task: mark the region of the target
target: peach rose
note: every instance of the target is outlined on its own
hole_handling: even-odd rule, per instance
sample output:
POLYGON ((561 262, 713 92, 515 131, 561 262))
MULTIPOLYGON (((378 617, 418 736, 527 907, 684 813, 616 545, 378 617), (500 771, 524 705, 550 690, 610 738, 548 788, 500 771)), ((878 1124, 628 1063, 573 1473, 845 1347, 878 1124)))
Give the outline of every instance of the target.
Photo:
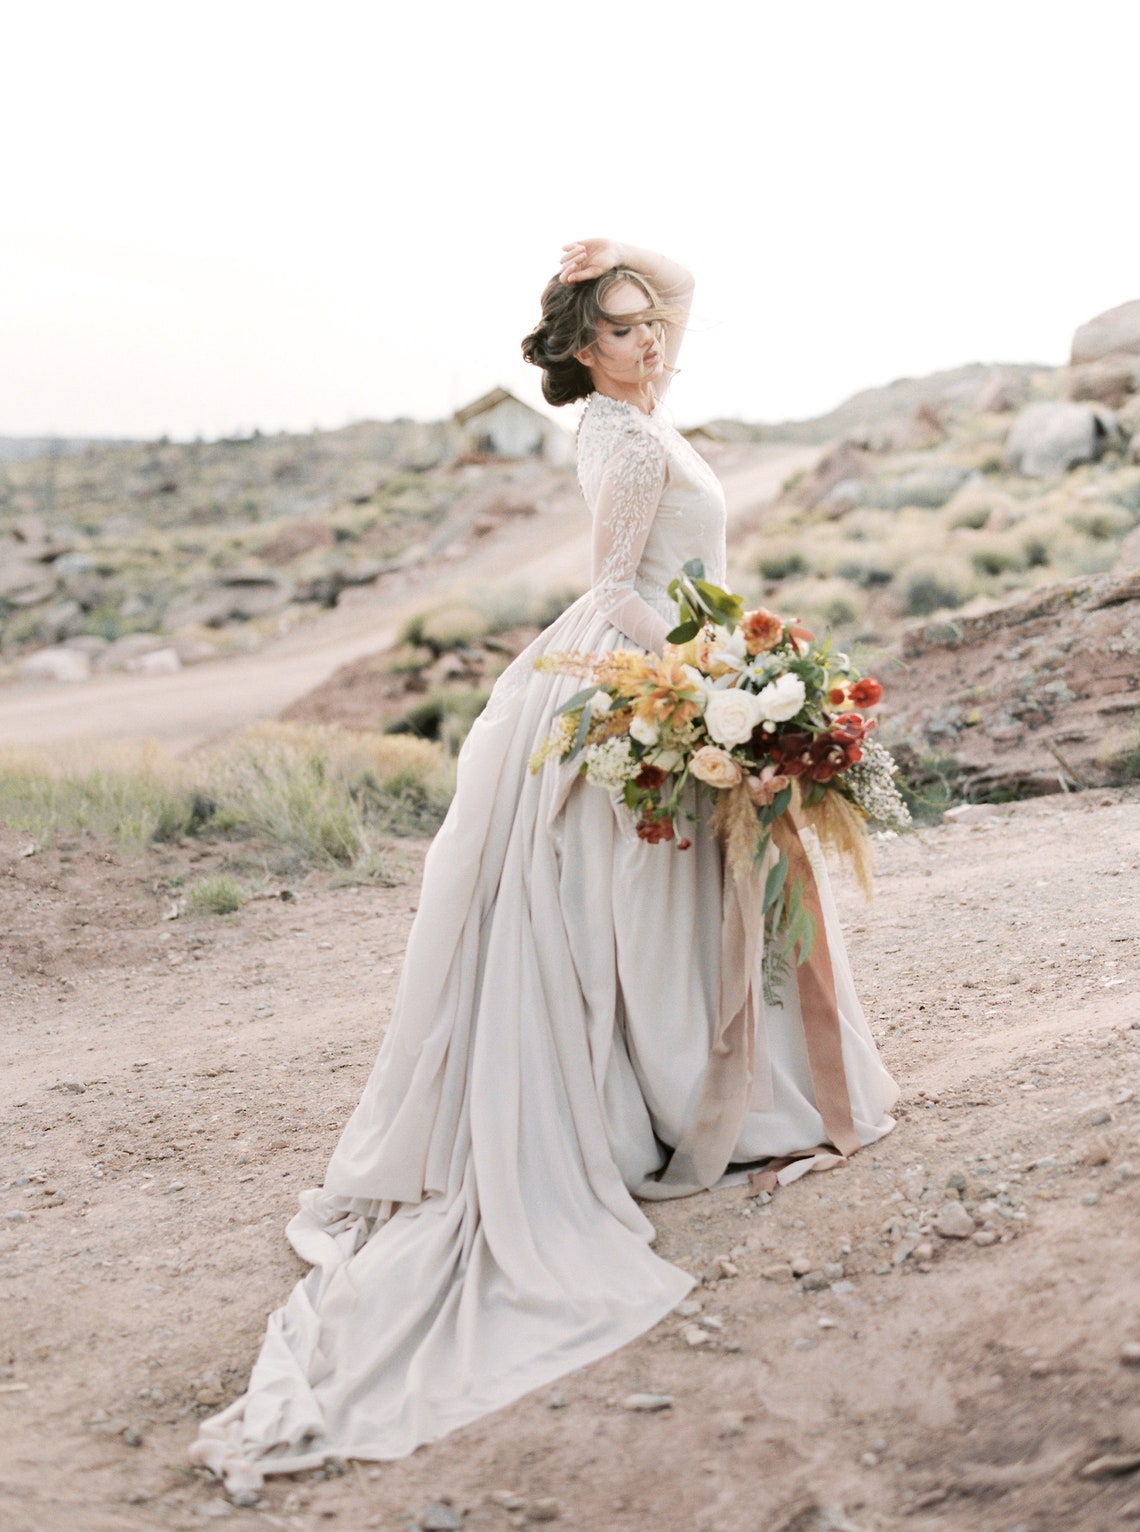
POLYGON ((694 777, 715 788, 723 790, 733 787, 742 779, 742 769, 728 752, 710 744, 696 751, 691 762, 691 772, 694 777))

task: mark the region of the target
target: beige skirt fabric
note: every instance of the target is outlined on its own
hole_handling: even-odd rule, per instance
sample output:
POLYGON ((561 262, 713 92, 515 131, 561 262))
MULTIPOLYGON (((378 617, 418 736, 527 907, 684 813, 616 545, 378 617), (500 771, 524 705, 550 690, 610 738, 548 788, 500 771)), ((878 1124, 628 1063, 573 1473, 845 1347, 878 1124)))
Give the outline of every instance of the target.
MULTIPOLYGON (((461 753, 456 798, 430 852, 393 1014, 373 1074, 330 1162, 323 1189, 305 1193, 287 1236, 311 1270, 272 1318, 246 1394, 203 1425, 192 1454, 238 1490, 257 1487, 263 1475, 313 1467, 329 1456, 394 1459, 622 1346, 660 1321, 691 1290, 692 1277, 653 1254, 653 1229, 635 1199, 697 1190, 682 1177, 669 1184, 669 1157, 693 1125, 718 1024, 723 873, 716 837, 701 826, 689 851, 639 842, 627 811, 566 767, 531 773, 528 762, 556 707, 582 683, 533 671, 539 652, 626 646, 585 596, 573 606, 503 675, 461 753)), ((792 1154, 823 1143, 793 983, 781 1007, 761 1009, 756 1078, 744 1080, 740 1117, 706 1184, 735 1162, 792 1154)), ((896 1089, 882 1065, 858 1004, 825 876, 824 910, 838 993, 844 1065, 856 1134, 866 1144, 889 1132, 896 1089)))

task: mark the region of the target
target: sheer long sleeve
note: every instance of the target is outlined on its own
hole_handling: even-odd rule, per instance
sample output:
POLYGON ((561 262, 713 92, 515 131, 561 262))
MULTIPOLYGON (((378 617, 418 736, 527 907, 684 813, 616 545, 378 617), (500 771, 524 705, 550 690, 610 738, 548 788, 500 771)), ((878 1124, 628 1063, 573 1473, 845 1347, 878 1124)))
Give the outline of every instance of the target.
POLYGON ((651 433, 638 431, 609 461, 604 471, 594 508, 592 563, 592 594, 598 610, 634 643, 650 651, 660 653, 671 624, 642 598, 636 590, 635 576, 667 478, 667 457, 663 445, 651 433))

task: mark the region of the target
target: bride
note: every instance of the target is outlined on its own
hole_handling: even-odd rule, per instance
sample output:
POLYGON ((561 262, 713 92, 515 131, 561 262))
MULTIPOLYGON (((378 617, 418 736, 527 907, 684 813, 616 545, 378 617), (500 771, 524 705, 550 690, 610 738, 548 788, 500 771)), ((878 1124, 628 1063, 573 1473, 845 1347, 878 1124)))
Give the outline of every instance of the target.
POLYGON ((322 1189, 305 1193, 287 1236, 311 1270, 272 1317, 245 1395, 203 1425, 192 1454, 237 1493, 255 1491, 263 1475, 312 1468, 330 1456, 393 1460, 620 1347, 658 1323, 690 1290, 694 1278, 653 1254, 654 1230, 636 1201, 689 1194, 717 1185, 731 1165, 795 1157, 781 1179, 827 1164, 888 1132, 896 1089, 881 1063, 856 998, 825 873, 816 867, 839 1016, 830 1070, 819 1067, 792 982, 781 1005, 767 1004, 743 954, 756 944, 729 940, 728 882, 715 834, 699 826, 686 853, 638 840, 627 811, 567 766, 532 773, 528 763, 555 710, 581 682, 534 669, 542 653, 638 647, 659 652, 677 616, 665 588, 687 560, 700 557, 714 583, 725 584, 725 498, 710 468, 666 420, 663 401, 675 369, 693 287, 685 269, 654 253, 595 238, 565 246, 560 271, 543 292, 541 322, 522 344, 552 405, 587 399, 578 437, 578 478, 593 519, 593 584, 501 677, 461 751, 455 800, 430 850, 393 1014, 372 1075, 333 1155, 322 1189))

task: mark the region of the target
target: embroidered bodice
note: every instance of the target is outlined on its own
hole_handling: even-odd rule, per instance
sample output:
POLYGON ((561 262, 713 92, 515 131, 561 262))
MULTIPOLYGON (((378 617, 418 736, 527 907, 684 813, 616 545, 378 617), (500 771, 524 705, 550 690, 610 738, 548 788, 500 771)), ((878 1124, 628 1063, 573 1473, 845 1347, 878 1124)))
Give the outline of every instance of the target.
POLYGON ((724 585, 726 507, 722 488, 709 466, 665 418, 661 401, 648 416, 629 404, 595 392, 590 396, 578 432, 578 480, 593 517, 592 594, 597 609, 633 642, 657 653, 677 619, 676 608, 666 589, 688 559, 701 558, 710 581, 724 585))

